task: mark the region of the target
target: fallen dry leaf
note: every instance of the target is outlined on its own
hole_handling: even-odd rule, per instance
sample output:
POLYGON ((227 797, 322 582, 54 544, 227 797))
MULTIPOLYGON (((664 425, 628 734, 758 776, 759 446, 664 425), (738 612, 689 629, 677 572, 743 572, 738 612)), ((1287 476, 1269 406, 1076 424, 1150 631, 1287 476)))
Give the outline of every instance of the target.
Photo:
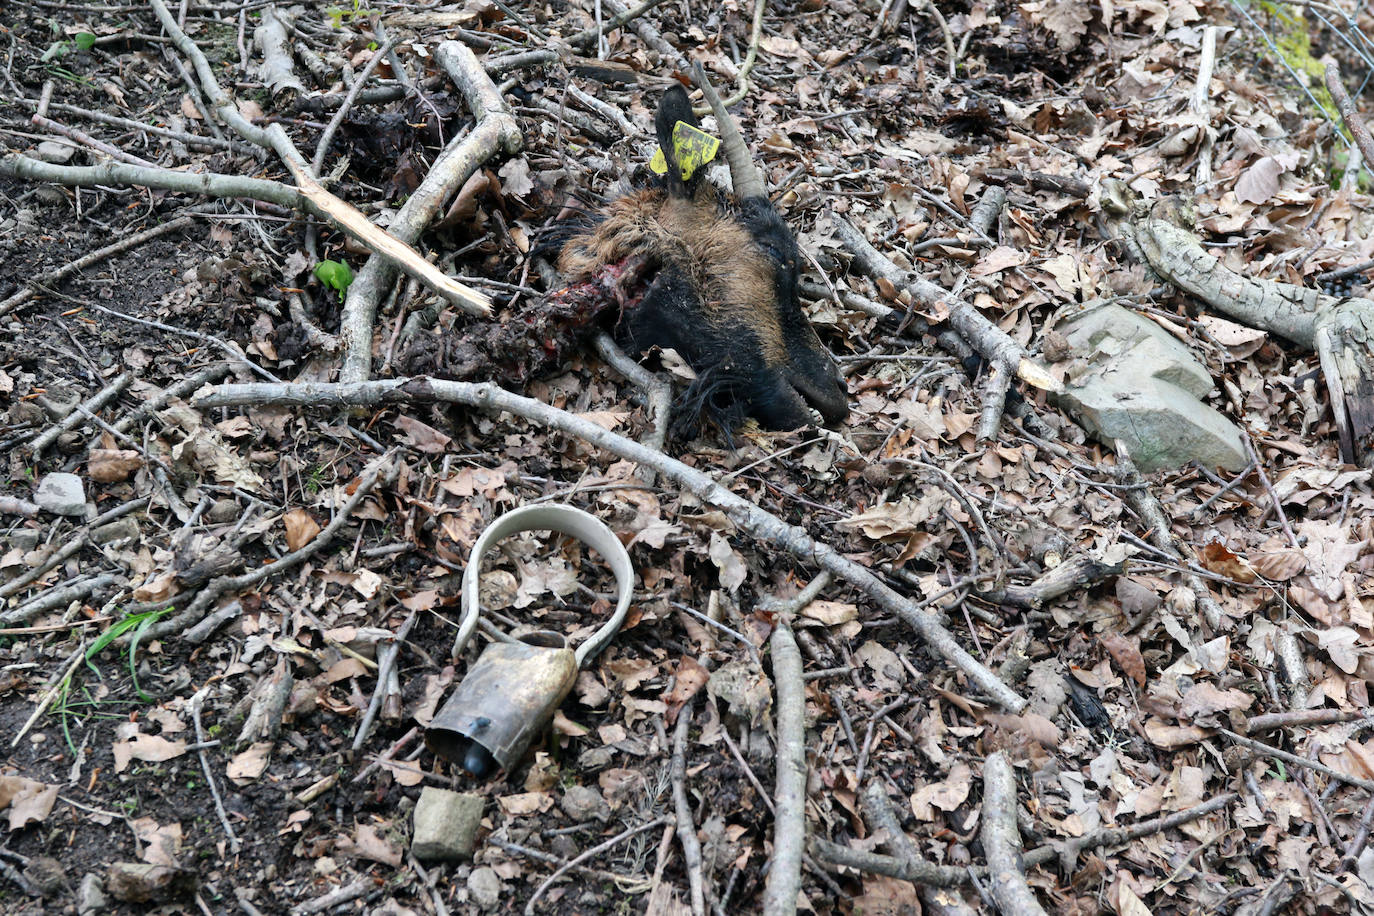
POLYGON ((666 706, 665 718, 668 726, 672 728, 682 707, 694 697, 707 682, 710 672, 692 657, 684 656, 680 661, 678 667, 674 673, 673 688, 663 696, 666 706))
POLYGON ((297 507, 285 513, 283 520, 286 531, 286 538, 288 549, 293 552, 300 549, 314 539, 322 529, 321 527, 305 509, 297 507))
POLYGON ((125 480, 143 465, 143 458, 137 451, 131 450, 103 449, 92 449, 88 457, 87 470, 91 480, 102 483, 111 483, 125 480))
POLYGON ((923 821, 931 821, 935 819, 934 807, 946 811, 952 811, 959 807, 967 799, 971 789, 972 773, 969 766, 961 762, 953 765, 944 780, 922 786, 910 797, 910 806, 914 816, 923 821))
POLYGON ((138 760, 148 762, 160 762, 176 758, 186 753, 186 742, 181 740, 172 740, 159 736, 138 733, 124 740, 115 741, 111 746, 115 760, 115 772, 120 773, 125 771, 132 760, 138 760))
POLYGON ((271 760, 272 741, 261 741, 253 744, 232 758, 226 768, 228 778, 240 784, 258 779, 265 771, 271 760))
POLYGON ((1099 637, 1100 641, 1126 676, 1130 678, 1140 687, 1145 687, 1146 675, 1145 663, 1140 651, 1137 637, 1127 637, 1115 632, 1108 632, 1099 637))
POLYGON ((14 831, 32 823, 42 822, 48 817, 58 797, 59 786, 44 783, 14 774, 0 775, 0 810, 7 810, 10 831, 14 831))
POLYGON ((1256 573, 1244 558, 1234 553, 1218 541, 1211 541, 1204 545, 1199 555, 1202 567, 1210 571, 1245 584, 1256 581, 1256 573))

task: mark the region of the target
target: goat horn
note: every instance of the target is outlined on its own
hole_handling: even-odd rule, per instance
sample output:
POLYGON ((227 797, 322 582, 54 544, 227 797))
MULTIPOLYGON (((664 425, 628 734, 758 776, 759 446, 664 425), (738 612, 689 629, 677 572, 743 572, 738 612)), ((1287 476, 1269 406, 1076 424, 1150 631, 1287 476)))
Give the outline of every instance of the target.
POLYGON ((730 170, 735 196, 741 200, 752 197, 766 197, 766 187, 762 175, 753 162, 736 122, 727 111, 723 102, 712 86, 701 64, 697 63, 693 69, 693 75, 718 123, 722 146, 730 170))

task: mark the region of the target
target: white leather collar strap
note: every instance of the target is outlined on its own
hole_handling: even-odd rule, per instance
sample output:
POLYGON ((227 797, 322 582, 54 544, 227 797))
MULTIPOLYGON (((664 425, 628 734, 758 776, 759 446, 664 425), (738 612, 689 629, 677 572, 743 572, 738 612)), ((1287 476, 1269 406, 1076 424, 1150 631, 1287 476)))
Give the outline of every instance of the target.
POLYGON ((463 650, 475 630, 480 613, 479 590, 482 563, 492 547, 505 537, 527 531, 549 530, 577 539, 597 551, 613 571, 616 579, 617 599, 613 615, 574 652, 579 666, 600 652, 620 628, 633 599, 634 569, 628 553, 618 538, 603 522, 586 512, 571 506, 558 504, 536 504, 515 509, 496 519, 480 536, 474 546, 463 576, 461 601, 462 611, 452 654, 456 658, 463 650))

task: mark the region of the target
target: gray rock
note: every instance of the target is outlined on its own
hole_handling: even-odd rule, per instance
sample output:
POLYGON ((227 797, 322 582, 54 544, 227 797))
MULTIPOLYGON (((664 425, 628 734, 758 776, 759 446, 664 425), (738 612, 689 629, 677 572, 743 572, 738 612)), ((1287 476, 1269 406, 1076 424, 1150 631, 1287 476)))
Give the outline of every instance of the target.
POLYGON ((482 867, 474 870, 469 876, 467 882, 468 891, 473 902, 484 911, 491 911, 501 904, 503 888, 501 881, 493 869, 489 867, 482 867))
POLYGON ((185 869, 168 866, 137 862, 118 862, 110 865, 106 877, 106 886, 110 895, 118 900, 134 903, 159 903, 188 898, 195 893, 198 883, 195 873, 185 869))
POLYGON ((420 861, 451 861, 470 858, 473 852, 484 805, 484 797, 425 785, 415 808, 412 852, 420 861))
POLYGON ((92 530, 91 535, 93 542, 100 546, 117 540, 128 539, 137 539, 140 535, 140 530, 136 520, 130 517, 125 517, 101 526, 92 530))
POLYGON ((36 529, 20 527, 8 532, 7 541, 11 547, 27 552, 36 548, 40 537, 40 532, 36 529))
POLYGON ((225 524, 237 520, 240 514, 239 506, 234 500, 225 498, 215 501, 204 514, 207 522, 214 524, 225 524))
POLYGON ((60 164, 68 162, 74 155, 76 151, 75 147, 67 143, 51 140, 42 142, 32 150, 32 155, 36 158, 47 163, 60 164))
POLYGON ((1183 343, 1156 323, 1141 315, 1115 304, 1095 302, 1070 307, 1056 314, 1052 325, 1076 350, 1090 358, 1101 355, 1106 363, 1127 356, 1148 359, 1156 377, 1180 387, 1198 398, 1205 397, 1215 384, 1203 364, 1197 360, 1183 343))
POLYGON ((608 820, 610 815, 610 808, 598 790, 592 787, 576 785, 567 788, 560 801, 560 806, 565 813, 576 822, 594 819, 604 822, 608 820))
POLYGON ((69 516, 79 516, 85 513, 86 501, 83 482, 77 475, 65 473, 51 473, 42 478, 32 500, 42 508, 54 514, 69 516))
POLYGON ((1177 386, 1122 368, 1115 368, 1074 381, 1057 400, 1060 405, 1071 411, 1092 435, 1111 446, 1119 439, 1126 445, 1135 464, 1143 473, 1179 468, 1195 460, 1207 466, 1235 471, 1245 466, 1248 458, 1241 432, 1221 414, 1177 386))
POLYGON ((45 898, 55 895, 65 884, 65 873, 61 862, 52 856, 37 856, 30 859, 23 871, 24 878, 45 898))
POLYGON ((1048 325, 1069 344, 1073 357, 1065 390, 1055 402, 1068 411, 1094 436, 1109 446, 1122 442, 1142 472, 1178 468, 1194 460, 1208 466, 1237 471, 1249 460, 1241 433, 1229 420, 1201 400, 1214 388, 1210 375, 1184 344, 1151 320, 1117 305, 1099 302, 1062 309, 1048 325))
POLYGON ((81 880, 76 897, 77 913, 81 916, 97 912, 106 908, 108 904, 101 879, 96 873, 87 873, 81 880))

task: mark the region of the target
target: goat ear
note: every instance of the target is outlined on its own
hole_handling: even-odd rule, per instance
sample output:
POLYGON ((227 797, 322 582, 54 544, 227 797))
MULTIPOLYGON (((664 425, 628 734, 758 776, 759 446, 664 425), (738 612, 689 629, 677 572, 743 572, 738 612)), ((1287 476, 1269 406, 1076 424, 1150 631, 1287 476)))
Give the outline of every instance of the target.
POLYGON ((655 116, 655 130, 658 142, 666 163, 669 183, 675 189, 682 189, 684 185, 673 139, 673 131, 677 121, 682 121, 694 127, 699 127, 699 122, 693 112, 687 93, 681 85, 675 84, 666 92, 661 100, 655 116))

